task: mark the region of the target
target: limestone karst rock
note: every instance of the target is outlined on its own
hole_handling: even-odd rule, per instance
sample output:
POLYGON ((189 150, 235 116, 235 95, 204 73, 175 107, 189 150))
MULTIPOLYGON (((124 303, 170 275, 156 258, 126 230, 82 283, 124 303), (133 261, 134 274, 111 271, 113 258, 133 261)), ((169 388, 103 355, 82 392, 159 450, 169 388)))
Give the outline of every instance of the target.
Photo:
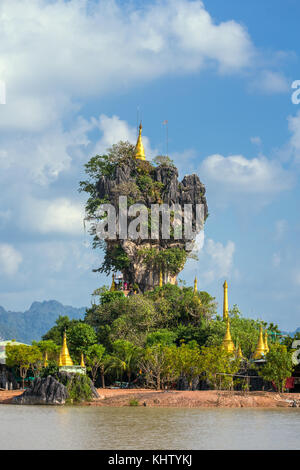
MULTIPOLYGON (((126 196, 131 203, 143 203, 149 210, 152 204, 167 204, 170 208, 174 204, 179 204, 183 210, 185 204, 192 204, 193 210, 193 227, 195 231, 196 205, 203 205, 204 221, 208 214, 207 204, 205 194, 205 187, 196 174, 188 175, 179 182, 177 168, 172 164, 164 164, 155 167, 148 162, 140 162, 133 159, 127 159, 116 166, 110 175, 101 175, 96 185, 97 198, 108 201, 118 208, 119 196, 126 196)), ((159 284, 161 268, 157 265, 145 262, 145 251, 156 249, 157 251, 174 249, 178 249, 187 254, 192 251, 194 240, 169 238, 156 240, 150 239, 121 239, 117 236, 117 240, 105 240, 106 252, 111 259, 116 249, 121 249, 126 255, 128 261, 126 266, 119 270, 123 271, 124 279, 130 284, 137 285, 142 292, 148 290, 159 284)), ((182 265, 170 271, 163 269, 163 282, 175 283, 177 275, 184 267, 185 259, 182 265)))

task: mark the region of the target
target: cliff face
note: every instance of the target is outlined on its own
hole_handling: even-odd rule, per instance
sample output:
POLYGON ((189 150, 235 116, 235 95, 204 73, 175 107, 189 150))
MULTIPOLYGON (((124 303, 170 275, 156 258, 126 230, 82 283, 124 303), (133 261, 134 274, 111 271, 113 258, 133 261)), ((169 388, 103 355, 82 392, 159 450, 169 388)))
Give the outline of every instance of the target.
MULTIPOLYGON (((185 176, 182 181, 178 181, 178 170, 172 165, 161 165, 155 168, 147 162, 138 162, 134 160, 130 160, 117 166, 112 174, 108 176, 101 176, 97 184, 98 198, 107 200, 117 208, 119 196, 127 196, 129 205, 136 203, 145 204, 149 210, 152 204, 166 204, 170 207, 174 204, 179 204, 183 210, 185 204, 193 204, 193 227, 195 231, 195 208, 197 204, 203 204, 204 220, 208 214, 207 202, 205 195, 205 187, 196 174, 185 176)), ((185 239, 176 239, 172 238, 168 240, 162 239, 160 234, 159 240, 144 239, 132 240, 128 239, 124 240, 106 241, 107 250, 112 252, 115 247, 122 247, 129 260, 128 266, 123 271, 124 278, 127 282, 137 284, 142 291, 148 290, 159 284, 160 271, 162 271, 164 283, 168 282, 175 283, 178 272, 183 268, 184 264, 178 269, 176 273, 165 268, 163 270, 153 263, 145 263, 145 255, 141 255, 141 250, 146 251, 154 248, 159 251, 177 248, 187 253, 191 251, 194 241, 185 239)))

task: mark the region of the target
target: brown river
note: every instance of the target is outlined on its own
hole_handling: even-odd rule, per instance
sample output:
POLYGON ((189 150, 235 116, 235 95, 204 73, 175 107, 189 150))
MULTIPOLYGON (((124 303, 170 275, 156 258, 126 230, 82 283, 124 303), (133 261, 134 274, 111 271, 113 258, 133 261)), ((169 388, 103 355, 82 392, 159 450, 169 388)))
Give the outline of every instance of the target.
POLYGON ((111 449, 115 450, 136 449, 180 450, 197 449, 300 449, 300 408, 281 409, 196 409, 128 407, 116 408, 79 406, 69 407, 0 405, 0 449, 111 449))

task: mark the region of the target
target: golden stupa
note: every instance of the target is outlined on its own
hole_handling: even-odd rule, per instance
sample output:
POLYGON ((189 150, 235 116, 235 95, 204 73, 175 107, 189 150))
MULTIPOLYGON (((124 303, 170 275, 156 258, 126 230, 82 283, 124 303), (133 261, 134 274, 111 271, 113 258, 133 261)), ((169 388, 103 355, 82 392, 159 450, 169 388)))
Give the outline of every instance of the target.
POLYGON ((159 282, 159 287, 163 287, 163 275, 161 270, 160 269, 159 282))
POLYGON ((198 289, 197 288, 197 277, 195 277, 194 284, 194 289, 193 290, 194 294, 197 294, 198 289))
POLYGON ((112 281, 110 289, 111 293, 112 292, 116 290, 115 280, 115 276, 113 272, 112 277, 112 281))
POLYGON ((224 292, 223 303, 223 320, 227 320, 228 316, 228 285, 226 279, 223 285, 224 292))
POLYGON ((242 350, 240 345, 238 345, 238 347, 236 349, 236 357, 239 359, 243 359, 243 355, 242 350))
POLYGON ((266 330, 265 332, 264 339, 265 353, 266 355, 269 351, 268 340, 268 334, 266 330))
POLYGON ((230 328, 229 318, 227 316, 227 326, 225 336, 223 340, 223 347, 228 353, 232 353, 235 351, 235 347, 231 337, 230 328))
POLYGON ((46 367, 48 367, 48 354, 46 350, 45 352, 43 366, 46 367))
POLYGON ((84 358, 83 353, 81 353, 81 361, 80 365, 81 367, 85 367, 84 358))
POLYGON ((139 129, 139 133, 136 146, 135 149, 135 158, 141 160, 146 160, 144 148, 142 140, 142 124, 140 123, 139 129))
POLYGON ((265 346, 263 338, 263 330, 261 325, 260 327, 259 338, 257 346, 255 351, 253 355, 253 359, 260 359, 264 356, 265 352, 265 346))
POLYGON ((70 356, 69 351, 67 346, 66 333, 67 332, 64 332, 63 343, 61 350, 60 357, 60 364, 58 365, 63 366, 73 366, 73 362, 70 356))

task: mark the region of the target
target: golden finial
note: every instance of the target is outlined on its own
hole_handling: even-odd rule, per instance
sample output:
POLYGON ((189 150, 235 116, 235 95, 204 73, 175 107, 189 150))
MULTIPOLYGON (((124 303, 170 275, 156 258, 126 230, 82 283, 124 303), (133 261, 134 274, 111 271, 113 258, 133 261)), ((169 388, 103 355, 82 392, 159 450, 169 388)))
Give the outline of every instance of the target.
POLYGON ((226 320, 228 317, 228 285, 226 279, 223 285, 224 290, 223 305, 223 320, 226 320))
POLYGON ((194 289, 193 290, 194 294, 197 294, 197 289, 198 291, 197 286, 197 277, 195 277, 194 282, 194 289))
POLYGON ((83 353, 81 353, 81 361, 80 365, 81 367, 85 367, 84 358, 83 353))
POLYGON ((140 123, 139 129, 139 133, 136 146, 135 149, 135 158, 138 159, 142 160, 146 160, 144 148, 142 140, 142 124, 140 123))
POLYGON ((63 340, 63 344, 61 350, 61 355, 60 359, 61 359, 62 366, 72 366, 73 364, 73 362, 70 356, 69 351, 67 345, 66 334, 66 330, 64 333, 63 340))
POLYGON ((265 353, 266 355, 269 351, 268 340, 268 334, 266 330, 265 332, 264 339, 265 353))
POLYGON ((236 349, 236 354, 237 358, 242 359, 243 359, 243 356, 240 344, 239 344, 237 348, 236 349))
POLYGON ((230 328, 229 317, 227 317, 227 324, 225 336, 223 340, 223 346, 226 351, 230 353, 233 353, 235 350, 234 344, 231 337, 230 328))
POLYGON ((159 287, 163 287, 163 277, 162 272, 160 269, 159 282, 159 287))
POLYGON ((113 272, 112 277, 112 281, 110 289, 111 293, 112 292, 116 290, 115 281, 115 276, 113 272))
POLYGON ((265 346, 263 338, 263 330, 261 325, 260 327, 259 338, 257 346, 255 351, 253 355, 253 359, 260 359, 264 356, 265 352, 265 346))
POLYGON ((48 355, 47 351, 45 351, 44 360, 43 366, 46 367, 48 367, 48 355))

